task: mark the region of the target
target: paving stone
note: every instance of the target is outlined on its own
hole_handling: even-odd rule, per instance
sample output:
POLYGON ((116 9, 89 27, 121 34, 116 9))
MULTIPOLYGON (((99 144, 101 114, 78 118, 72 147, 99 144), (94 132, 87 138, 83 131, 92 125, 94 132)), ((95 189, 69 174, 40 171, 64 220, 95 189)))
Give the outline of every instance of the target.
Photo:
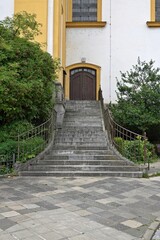
POLYGON ((24 240, 42 240, 42 237, 40 236, 36 236, 34 235, 31 237, 24 238, 24 240))
POLYGON ((158 230, 157 230, 153 237, 153 240, 160 240, 160 229, 158 230))
POLYGON ((30 237, 31 240, 34 235, 33 232, 28 230, 29 229, 25 229, 20 231, 18 231, 11 234, 16 238, 20 239, 24 239, 28 237, 30 237))
POLYGON ((15 238, 9 234, 0 234, 0 239, 3 240, 15 240, 15 238))
POLYGON ((5 219, 0 219, 0 228, 5 231, 6 230, 11 227, 17 224, 13 221, 7 218, 3 218, 5 219))
POLYGON ((79 211, 75 211, 75 213, 81 216, 87 216, 93 214, 88 211, 84 210, 77 210, 79 211))
POLYGON ((18 213, 22 215, 26 215, 33 212, 43 211, 47 210, 46 209, 38 207, 39 208, 36 208, 32 209, 34 208, 28 209, 17 210, 18 213))
POLYGON ((26 228, 24 226, 17 224, 13 225, 13 226, 8 228, 7 230, 6 228, 6 232, 10 233, 15 232, 20 230, 24 230, 26 228))
POLYGON ((9 207, 11 208, 11 209, 16 211, 17 210, 21 210, 25 209, 25 207, 21 205, 14 205, 9 207))
POLYGON ((53 231, 51 232, 50 232, 43 234, 39 235, 43 238, 41 239, 50 240, 59 240, 64 238, 65 237, 53 231))
POLYGON ((87 210, 88 211, 92 213, 100 213, 104 211, 105 210, 100 209, 102 208, 92 207, 88 207, 87 210))
POLYGON ((109 198, 104 198, 106 199, 100 199, 95 201, 102 204, 112 203, 110 202, 112 201, 107 199, 109 198))
POLYGON ((33 209, 38 208, 40 207, 36 204, 23 204, 23 206, 27 209, 33 209))
POLYGON ((143 225, 143 224, 137 221, 133 220, 128 220, 120 223, 131 228, 137 228, 143 225))
POLYGON ((37 202, 36 205, 37 205, 44 208, 48 210, 58 209, 60 207, 56 206, 55 205, 45 201, 40 201, 42 202, 37 202))
POLYGON ((11 240, 15 239, 38 240, 47 239, 52 240, 56 239, 61 240, 89 239, 96 240, 126 240, 139 240, 152 221, 154 221, 156 217, 160 217, 159 200, 158 202, 160 189, 159 181, 150 179, 106 178, 102 177, 98 178, 83 178, 79 177, 70 179, 68 178, 29 178, 17 177, 12 179, 1 179, 1 184, 0 189, 3 188, 3 197, 0 197, 0 228, 0 240, 11 240), (13 195, 16 191, 26 192, 24 189, 28 189, 27 198, 16 200, 13 195), (56 186, 57 193, 53 195, 51 189, 56 186), (13 212, 6 217, 2 215, 9 212, 13 212), (143 195, 142 190, 149 193, 143 195), (49 186, 47 190, 43 189, 45 186, 49 186), (15 234, 14 238, 11 234, 15 234))
POLYGON ((10 212, 5 212, 0 214, 7 218, 13 217, 19 215, 19 213, 15 211, 8 211, 10 212))

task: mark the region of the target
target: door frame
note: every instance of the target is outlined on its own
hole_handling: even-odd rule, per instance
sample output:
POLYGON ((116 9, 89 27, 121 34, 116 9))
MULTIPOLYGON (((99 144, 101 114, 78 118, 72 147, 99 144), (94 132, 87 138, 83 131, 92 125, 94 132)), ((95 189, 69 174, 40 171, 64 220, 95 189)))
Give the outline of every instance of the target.
POLYGON ((67 66, 65 70, 66 70, 66 75, 67 73, 65 81, 65 97, 68 101, 70 98, 70 71, 74 69, 75 68, 90 68, 96 71, 96 100, 98 100, 98 92, 100 87, 101 77, 101 67, 97 65, 88 63, 77 63, 75 64, 74 64, 67 66))

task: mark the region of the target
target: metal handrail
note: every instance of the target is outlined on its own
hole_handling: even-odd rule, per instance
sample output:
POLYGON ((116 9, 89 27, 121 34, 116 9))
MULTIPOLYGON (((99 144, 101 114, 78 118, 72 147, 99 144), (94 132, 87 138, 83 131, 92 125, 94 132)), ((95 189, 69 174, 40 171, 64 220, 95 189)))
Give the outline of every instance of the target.
POLYGON ((53 110, 49 119, 43 123, 38 126, 37 126, 22 133, 18 133, 18 134, 19 135, 10 137, 11 140, 13 140, 13 148, 14 150, 9 153, 5 153, 2 155, 0 155, 0 168, 4 166, 10 166, 12 167, 16 161, 19 161, 24 162, 35 157, 36 156, 40 153, 47 149, 54 140, 56 130, 60 127, 61 127, 63 120, 62 116, 58 117, 63 114, 64 115, 65 110, 61 113, 62 110, 61 105, 62 104, 64 108, 64 106, 63 101, 64 103, 64 96, 63 89, 60 83, 58 82, 55 83, 56 87, 55 96, 53 93, 53 97, 55 100, 54 110, 53 110), (56 105, 58 105, 58 108, 56 108, 56 105))
POLYGON ((24 162, 30 159, 35 157, 47 147, 53 140, 55 135, 56 129, 56 115, 57 115, 55 111, 53 111, 49 119, 43 123, 29 130, 22 133, 19 133, 16 137, 12 137, 12 138, 14 145, 14 149, 13 153, 0 155, 0 167, 6 166, 9 169, 11 169, 15 162, 19 161, 24 162))
POLYGON ((144 135, 141 135, 129 130, 129 129, 125 128, 119 124, 114 120, 108 107, 104 105, 104 101, 101 88, 99 90, 99 100, 101 104, 104 122, 105 129, 107 132, 108 138, 110 145, 115 147, 121 154, 121 155, 134 162, 142 161, 143 159, 144 163, 144 164, 148 163, 148 169, 149 167, 149 159, 147 155, 148 154, 147 149, 147 137, 145 132, 144 135))
POLYGON ((55 134, 56 126, 56 112, 54 111, 49 119, 43 123, 33 128, 28 131, 18 134, 17 139, 17 146, 16 161, 18 160, 25 161, 28 159, 33 158, 39 153, 43 151, 50 143, 53 139, 55 134))

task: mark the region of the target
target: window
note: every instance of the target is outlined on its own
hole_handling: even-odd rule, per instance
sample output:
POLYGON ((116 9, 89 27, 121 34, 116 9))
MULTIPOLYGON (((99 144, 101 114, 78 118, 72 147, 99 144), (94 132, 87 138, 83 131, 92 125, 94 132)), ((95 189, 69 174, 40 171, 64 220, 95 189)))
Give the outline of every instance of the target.
POLYGON ((67 3, 67 18, 66 27, 105 27, 106 23, 107 22, 102 21, 102 0, 68 0, 67 3))
POLYGON ((160 21, 160 0, 156 0, 155 7, 155 19, 156 21, 160 21))
POLYGON ((160 27, 160 0, 151 0, 151 20, 147 22, 148 27, 160 27))
POLYGON ((72 21, 75 22, 90 22, 97 21, 97 0, 73 0, 72 5, 72 21))

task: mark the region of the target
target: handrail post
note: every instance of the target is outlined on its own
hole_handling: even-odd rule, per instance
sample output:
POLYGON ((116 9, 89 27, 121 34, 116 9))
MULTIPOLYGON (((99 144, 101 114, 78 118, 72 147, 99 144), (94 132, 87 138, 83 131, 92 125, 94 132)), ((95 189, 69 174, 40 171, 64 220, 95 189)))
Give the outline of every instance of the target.
POLYGON ((146 164, 147 156, 146 142, 147 141, 146 132, 144 132, 144 138, 143 136, 144 140, 144 166, 146 164))
POLYGON ((150 170, 150 161, 148 156, 147 158, 147 142, 148 138, 147 137, 146 132, 144 132, 144 164, 146 164, 147 162, 148 166, 148 170, 150 170), (148 162, 147 160, 148 158, 148 162))
POLYGON ((18 141, 17 145, 18 143, 17 150, 17 158, 19 162, 20 156, 20 137, 18 132, 18 141))

